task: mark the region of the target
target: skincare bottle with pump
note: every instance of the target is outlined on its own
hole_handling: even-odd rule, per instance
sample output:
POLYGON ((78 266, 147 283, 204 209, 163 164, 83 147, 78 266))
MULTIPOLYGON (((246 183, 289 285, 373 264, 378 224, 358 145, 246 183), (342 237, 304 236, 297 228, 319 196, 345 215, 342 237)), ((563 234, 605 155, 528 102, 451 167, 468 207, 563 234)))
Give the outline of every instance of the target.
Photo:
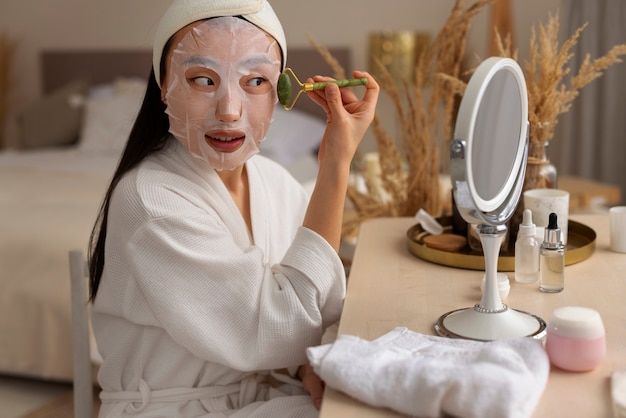
POLYGON ((544 233, 544 239, 540 249, 540 270, 539 274, 540 282, 540 291, 550 293, 561 292, 564 288, 564 255, 565 249, 561 239, 561 231, 558 226, 556 213, 550 213, 549 218, 549 223, 544 233))
POLYGON ((536 228, 532 221, 532 213, 530 209, 523 210, 523 221, 520 225, 515 246, 515 281, 522 283, 533 283, 537 281, 539 277, 539 262, 540 244, 535 237, 536 228))

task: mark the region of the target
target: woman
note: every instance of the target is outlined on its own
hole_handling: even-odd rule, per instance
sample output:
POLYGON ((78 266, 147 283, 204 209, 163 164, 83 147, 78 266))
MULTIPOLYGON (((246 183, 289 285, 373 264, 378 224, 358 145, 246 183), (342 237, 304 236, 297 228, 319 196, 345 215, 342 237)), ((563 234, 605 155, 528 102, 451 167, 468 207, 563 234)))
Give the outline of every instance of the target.
POLYGON ((319 174, 310 201, 298 183, 282 167, 256 154, 264 138, 277 100, 276 83, 286 61, 286 44, 280 22, 265 0, 176 0, 161 20, 155 37, 153 71, 143 104, 105 199, 92 236, 90 252, 90 290, 93 328, 103 360, 98 377, 102 390, 101 417, 294 417, 317 416, 323 384, 306 363, 305 348, 318 344, 325 329, 338 320, 345 291, 345 276, 337 253, 350 164, 358 145, 373 118, 379 87, 369 73, 355 72, 356 77, 368 77, 368 85, 362 101, 350 91, 332 85, 309 96, 327 112, 327 127, 319 152, 319 174), (286 374, 273 372, 283 368, 303 379, 299 385, 286 374))

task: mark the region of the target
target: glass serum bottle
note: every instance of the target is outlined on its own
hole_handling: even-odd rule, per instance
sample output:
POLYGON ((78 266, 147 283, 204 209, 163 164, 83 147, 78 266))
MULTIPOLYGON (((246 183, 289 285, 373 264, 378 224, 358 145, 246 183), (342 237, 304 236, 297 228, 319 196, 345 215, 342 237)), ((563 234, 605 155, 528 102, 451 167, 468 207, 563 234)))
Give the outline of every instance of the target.
POLYGON ((523 220, 519 227, 517 238, 515 245, 515 281, 522 283, 533 283, 537 281, 539 277, 539 265, 540 243, 535 237, 536 228, 532 221, 532 211, 526 208, 523 212, 523 220))
POLYGON ((561 292, 564 288, 564 258, 565 248, 562 242, 561 235, 561 231, 557 223, 557 217, 556 213, 550 213, 549 218, 549 223, 544 233, 544 240, 540 248, 540 269, 539 273, 540 283, 540 291, 550 293, 561 292))

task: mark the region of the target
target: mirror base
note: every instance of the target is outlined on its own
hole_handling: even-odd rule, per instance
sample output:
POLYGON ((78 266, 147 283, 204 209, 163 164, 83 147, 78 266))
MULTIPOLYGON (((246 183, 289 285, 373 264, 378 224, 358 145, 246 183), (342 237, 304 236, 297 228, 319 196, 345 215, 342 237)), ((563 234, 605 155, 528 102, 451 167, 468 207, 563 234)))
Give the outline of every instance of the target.
POLYGON ((458 338, 482 341, 489 341, 506 338, 527 337, 542 339, 546 333, 546 322, 541 318, 526 312, 508 308, 498 312, 485 312, 475 308, 465 308, 452 311, 441 316, 433 326, 438 335, 451 338, 458 338))

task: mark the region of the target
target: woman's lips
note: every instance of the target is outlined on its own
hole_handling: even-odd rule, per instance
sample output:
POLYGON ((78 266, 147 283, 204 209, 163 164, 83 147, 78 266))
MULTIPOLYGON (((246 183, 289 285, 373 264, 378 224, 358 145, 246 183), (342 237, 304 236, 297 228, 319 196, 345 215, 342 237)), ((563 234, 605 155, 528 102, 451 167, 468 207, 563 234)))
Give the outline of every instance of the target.
POLYGON ((205 139, 208 144, 217 151, 222 152, 234 152, 242 145, 245 139, 245 133, 240 131, 218 131, 205 134, 205 139))

